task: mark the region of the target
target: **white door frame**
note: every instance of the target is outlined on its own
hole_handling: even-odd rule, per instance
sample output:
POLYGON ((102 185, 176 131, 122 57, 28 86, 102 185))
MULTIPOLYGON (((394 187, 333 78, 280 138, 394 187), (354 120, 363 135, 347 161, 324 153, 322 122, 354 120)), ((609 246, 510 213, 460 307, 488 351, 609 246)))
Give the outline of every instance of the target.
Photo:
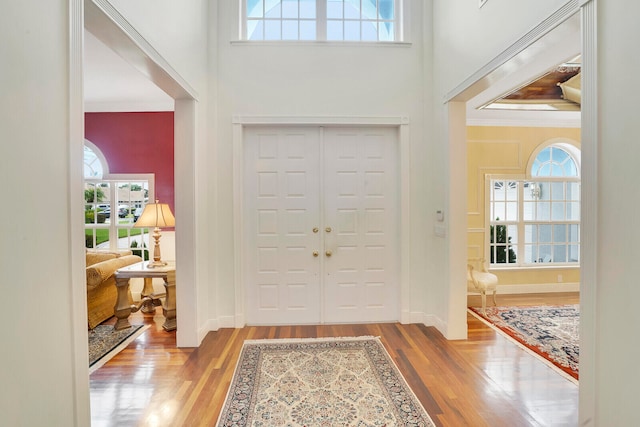
POLYGON ((423 319, 411 319, 410 312, 409 253, 410 247, 409 198, 410 168, 410 148, 409 121, 407 117, 329 117, 267 116, 233 116, 233 184, 234 200, 233 205, 234 253, 235 327, 240 328, 246 326, 246 303, 245 284, 243 270, 245 248, 243 234, 243 171, 243 131, 245 127, 270 125, 279 126, 377 126, 398 127, 399 159, 400 207, 400 236, 399 240, 400 256, 400 283, 399 310, 401 323, 421 322, 423 319))

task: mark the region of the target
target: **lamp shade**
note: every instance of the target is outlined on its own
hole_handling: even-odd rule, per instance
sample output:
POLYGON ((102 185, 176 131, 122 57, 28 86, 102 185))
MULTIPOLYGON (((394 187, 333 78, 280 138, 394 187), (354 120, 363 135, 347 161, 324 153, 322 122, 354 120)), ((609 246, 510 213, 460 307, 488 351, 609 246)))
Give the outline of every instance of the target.
POLYGON ((156 199, 156 203, 151 203, 146 205, 142 213, 133 226, 139 228, 162 227, 171 227, 175 226, 175 218, 172 213, 168 204, 160 203, 156 199))

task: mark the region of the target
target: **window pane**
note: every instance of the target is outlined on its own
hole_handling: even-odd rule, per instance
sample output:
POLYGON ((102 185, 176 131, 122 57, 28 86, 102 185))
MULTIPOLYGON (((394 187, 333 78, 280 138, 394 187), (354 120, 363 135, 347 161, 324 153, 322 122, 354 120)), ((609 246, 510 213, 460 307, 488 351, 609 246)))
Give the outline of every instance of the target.
POLYGON ((343 19, 343 0, 327 0, 327 19, 343 19))
POLYGON ((524 202, 523 205, 523 219, 526 221, 530 221, 534 219, 535 217, 535 202, 524 202))
POLYGON ((257 18, 263 17, 263 11, 264 1, 262 0, 247 0, 247 15, 248 17, 257 18))
POLYGON ((298 0, 283 0, 282 5, 282 18, 293 18, 297 19, 299 11, 298 10, 298 0))
POLYGON ((536 261, 537 257, 537 247, 532 245, 525 245, 524 248, 524 262, 527 263, 533 263, 536 261))
POLYGON ((247 21, 247 38, 250 40, 263 40, 263 21, 257 21, 253 20, 251 21, 247 21))
POLYGON ((280 18, 281 16, 281 6, 282 6, 280 1, 272 0, 267 0, 267 2, 265 6, 265 16, 268 18, 280 18))
POLYGON ((579 242, 579 225, 575 224, 571 224, 570 226, 569 224, 569 232, 568 241, 573 243, 574 242, 579 242))
POLYGON ((378 41, 377 26, 377 22, 369 21, 362 21, 362 36, 361 41, 378 41))
POLYGON ((556 243, 563 243, 567 241, 567 226, 564 224, 555 224, 557 225, 553 225, 553 242, 556 243))
POLYGON ((360 21, 344 21, 344 40, 348 40, 355 41, 360 40, 360 21))
POLYGON ((517 221, 518 219, 518 203, 516 202, 510 202, 506 203, 506 205, 507 210, 505 219, 508 221, 517 221))
POLYGON ((507 243, 511 243, 514 244, 518 243, 517 225, 509 225, 508 227, 507 225, 508 238, 507 243))
POLYGON ((300 21, 300 40, 316 40, 316 21, 300 21))
POLYGON ((264 21, 265 29, 265 35, 264 40, 281 40, 281 21, 264 21))
POLYGON ((553 262, 567 262, 566 246, 564 245, 555 245, 553 249, 553 262))
POLYGON ((550 203, 546 202, 538 202, 536 205, 536 220, 541 221, 548 221, 550 218, 550 203))
POLYGON ((575 162, 571 159, 564 164, 564 168, 565 176, 578 176, 577 169, 575 162))
POLYGON ((491 220, 503 220, 506 218, 505 203, 495 203, 491 220))
POLYGON ((552 183, 551 184, 551 198, 554 200, 564 200, 565 196, 564 192, 565 184, 564 182, 554 182, 552 183))
POLYGON ((298 20, 282 20, 282 40, 296 40, 299 38, 298 29, 298 20))
POLYGON ((567 188, 567 199, 570 200, 580 200, 580 183, 574 182, 569 182, 567 188))
POLYGON ((552 242, 552 226, 550 225, 540 225, 539 228, 539 238, 540 242, 552 242))
POLYGON ((574 262, 578 262, 580 258, 579 255, 579 246, 577 245, 569 245, 569 261, 574 262))
POLYGON ((538 262, 541 263, 547 263, 552 261, 551 245, 541 245, 539 246, 538 255, 538 262))
POLYGON ((395 40, 394 27, 392 22, 385 22, 379 24, 379 40, 382 41, 391 41, 395 40))
POLYGON ((553 202, 551 203, 552 209, 552 213, 551 220, 554 221, 561 221, 565 219, 565 214, 564 210, 565 204, 564 202, 553 202))
POLYGON ((578 202, 571 202, 567 204, 567 220, 576 221, 580 220, 580 203, 578 202))
POLYGON ((343 21, 327 21, 327 40, 344 40, 343 27, 343 21))
POLYGON ((347 0, 347 1, 344 5, 344 18, 347 19, 355 19, 359 20, 361 18, 360 13, 359 6, 351 4, 356 3, 357 5, 358 1, 356 0, 347 0))
POLYGON ((394 0, 379 0, 379 18, 387 20, 394 20, 394 0))
POLYGON ((307 19, 316 19, 316 7, 315 0, 300 0, 300 6, 299 4, 300 12, 300 18, 307 19))
POLYGON ((550 189, 551 187, 549 182, 538 182, 537 185, 539 189, 537 193, 538 197, 538 199, 543 200, 550 200, 551 198, 551 193, 550 189))
POLYGON ((525 243, 536 243, 538 240, 538 226, 536 225, 525 225, 525 243))

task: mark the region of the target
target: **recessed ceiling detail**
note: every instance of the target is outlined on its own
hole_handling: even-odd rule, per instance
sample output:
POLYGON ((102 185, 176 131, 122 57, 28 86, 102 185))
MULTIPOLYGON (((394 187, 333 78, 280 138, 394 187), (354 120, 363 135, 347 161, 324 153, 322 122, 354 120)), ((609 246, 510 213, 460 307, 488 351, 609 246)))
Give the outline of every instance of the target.
POLYGON ((556 111, 580 111, 580 73, 581 69, 580 56, 570 61, 560 64, 536 79, 478 108, 482 109, 513 110, 556 111))

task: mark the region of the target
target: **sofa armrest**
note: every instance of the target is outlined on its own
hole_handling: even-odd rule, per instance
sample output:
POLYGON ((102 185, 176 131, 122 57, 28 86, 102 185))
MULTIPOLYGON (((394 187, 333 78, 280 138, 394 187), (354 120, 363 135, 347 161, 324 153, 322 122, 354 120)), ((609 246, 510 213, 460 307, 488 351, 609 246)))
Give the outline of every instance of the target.
POLYGON ((125 255, 120 257, 100 262, 86 268, 86 278, 88 290, 97 287, 111 276, 120 268, 143 261, 141 257, 134 255, 125 255))

